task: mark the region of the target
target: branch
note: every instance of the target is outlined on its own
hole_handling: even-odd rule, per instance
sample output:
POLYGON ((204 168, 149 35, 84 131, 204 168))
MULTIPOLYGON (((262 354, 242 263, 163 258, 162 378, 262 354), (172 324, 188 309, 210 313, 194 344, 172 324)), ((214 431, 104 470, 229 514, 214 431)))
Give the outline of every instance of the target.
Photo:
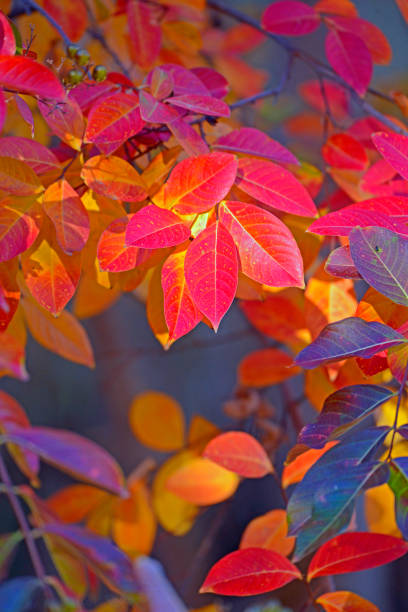
MULTIPOLYGON (((258 21, 253 18, 248 16, 232 6, 220 0, 207 0, 207 5, 214 10, 230 17, 240 22, 248 25, 261 32, 268 38, 272 40, 292 56, 299 58, 300 60, 309 65, 319 78, 327 78, 337 83, 342 87, 349 92, 355 102, 365 114, 370 115, 378 119, 385 125, 397 133, 403 134, 408 136, 408 130, 397 126, 392 120, 376 109, 366 100, 358 95, 356 91, 337 74, 334 70, 307 52, 295 46, 284 38, 267 31, 262 27, 258 21)), ((395 103, 392 98, 375 89, 369 88, 368 93, 390 102, 395 103)))
POLYGON ((53 596, 46 585, 46 574, 40 557, 31 531, 24 513, 19 500, 14 490, 7 468, 1 455, 0 456, 0 476, 4 484, 5 492, 9 499, 11 505, 24 537, 31 559, 35 573, 39 579, 43 582, 48 596, 53 596))
POLYGON ((66 34, 63 29, 49 13, 41 6, 34 0, 22 0, 24 5, 26 9, 36 11, 42 15, 57 31, 67 47, 73 44, 73 43, 70 39, 66 34))

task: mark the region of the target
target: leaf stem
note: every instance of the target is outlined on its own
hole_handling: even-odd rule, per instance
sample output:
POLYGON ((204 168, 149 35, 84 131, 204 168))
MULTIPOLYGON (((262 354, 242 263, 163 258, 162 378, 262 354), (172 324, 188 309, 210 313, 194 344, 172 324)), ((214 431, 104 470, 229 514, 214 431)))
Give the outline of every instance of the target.
POLYGON ((398 396, 393 425, 393 431, 391 440, 387 457, 387 461, 390 461, 394 442, 397 430, 398 417, 404 391, 408 378, 408 360, 403 375, 403 376, 398 393, 398 396))
POLYGON ((6 466, 3 458, 0 453, 0 476, 4 484, 5 492, 9 499, 12 508, 24 537, 31 559, 35 573, 39 579, 43 582, 46 593, 48 597, 52 597, 52 593, 46 583, 46 574, 37 548, 29 526, 20 502, 16 494, 6 466))

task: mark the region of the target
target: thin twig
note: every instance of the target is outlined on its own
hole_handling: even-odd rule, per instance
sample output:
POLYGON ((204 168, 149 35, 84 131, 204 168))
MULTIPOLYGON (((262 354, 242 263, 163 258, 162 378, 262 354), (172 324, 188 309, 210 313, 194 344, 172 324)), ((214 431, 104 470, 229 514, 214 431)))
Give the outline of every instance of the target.
MULTIPOLYGON (((350 93, 355 103, 360 107, 363 112, 376 118, 389 128, 398 133, 408 135, 408 130, 397 125, 393 121, 376 109, 366 100, 360 97, 351 85, 350 85, 328 66, 307 52, 295 46, 283 37, 274 34, 265 30, 257 20, 243 13, 234 7, 220 0, 208 0, 207 5, 214 10, 230 17, 242 23, 244 23, 263 33, 266 37, 274 41, 288 53, 298 58, 310 66, 319 78, 327 78, 337 83, 350 93)), ((395 103, 393 99, 386 95, 370 87, 367 92, 380 98, 395 103)))
POLYGON ((407 362, 403 377, 401 382, 400 387, 398 392, 397 401, 393 426, 393 431, 388 453, 387 457, 387 461, 390 461, 394 442, 397 430, 398 417, 403 395, 408 378, 408 360, 407 362))
POLYGON ((46 585, 46 574, 32 534, 19 500, 16 494, 6 466, 2 456, 0 455, 0 476, 4 484, 6 494, 8 497, 19 525, 24 537, 31 559, 35 573, 43 583, 48 597, 52 597, 52 593, 46 585))
POLYGON ((31 9, 41 14, 57 31, 67 47, 73 44, 73 43, 67 35, 63 29, 51 15, 41 6, 34 0, 23 0, 23 3, 26 8, 31 9))

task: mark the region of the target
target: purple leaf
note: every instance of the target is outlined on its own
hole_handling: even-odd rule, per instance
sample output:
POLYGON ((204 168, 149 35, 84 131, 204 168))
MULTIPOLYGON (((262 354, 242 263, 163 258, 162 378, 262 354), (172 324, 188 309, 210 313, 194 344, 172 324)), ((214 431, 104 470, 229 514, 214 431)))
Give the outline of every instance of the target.
POLYGON ((68 525, 64 525, 57 523, 41 525, 41 530, 50 535, 55 536, 62 540, 69 550, 92 568, 95 573, 113 590, 126 593, 137 593, 136 579, 130 559, 106 538, 96 534, 83 527, 68 525))
POLYGON ((351 256, 358 271, 365 281, 375 289, 393 301, 404 306, 408 306, 408 277, 407 273, 408 263, 408 240, 387 229, 374 227, 363 228, 357 227, 349 235, 351 256))
POLYGON ((405 337, 395 330, 388 326, 378 322, 368 322, 356 317, 350 317, 334 323, 327 325, 313 342, 299 353, 295 360, 296 364, 307 369, 311 369, 323 364, 338 361, 348 357, 356 357, 369 358, 378 352, 408 341, 405 337))
POLYGON ((325 271, 335 277, 353 279, 357 280, 362 278, 358 272, 351 257, 349 245, 345 245, 337 248, 330 253, 325 265, 325 271))
POLYGON ((16 444, 23 447, 40 456, 46 462, 80 479, 104 488, 115 494, 126 496, 126 492, 124 488, 124 477, 118 464, 105 450, 94 442, 72 432, 44 427, 31 427, 30 429, 16 428, 7 435, 7 439, 16 444))
POLYGON ((308 424, 301 431, 297 442, 314 448, 322 448, 329 438, 334 439, 343 434, 371 414, 375 409, 394 395, 392 391, 384 387, 367 384, 362 384, 345 387, 336 391, 327 397, 324 403, 323 408, 315 423, 308 424))

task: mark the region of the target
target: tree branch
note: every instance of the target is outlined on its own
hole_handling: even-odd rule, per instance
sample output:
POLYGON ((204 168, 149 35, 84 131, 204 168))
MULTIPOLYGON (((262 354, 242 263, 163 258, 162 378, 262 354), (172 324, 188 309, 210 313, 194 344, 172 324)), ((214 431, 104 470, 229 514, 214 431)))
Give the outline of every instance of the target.
MULTIPOLYGON (((319 78, 327 78, 337 83, 351 94, 354 101, 364 113, 376 118, 389 128, 398 133, 408 136, 408 130, 397 126, 392 120, 376 109, 366 100, 358 95, 356 91, 333 70, 328 66, 307 52, 295 46, 289 41, 264 29, 257 20, 243 13, 234 7, 220 0, 207 0, 207 6, 216 11, 248 25, 261 32, 268 38, 272 40, 292 56, 296 57, 310 66, 319 78)), ((367 92, 380 98, 395 104, 393 99, 385 94, 369 87, 367 92)))
POLYGON ((22 0, 24 5, 28 10, 30 9, 39 13, 55 28, 64 42, 67 47, 73 44, 73 43, 70 39, 66 34, 63 29, 49 13, 34 0, 22 0))

